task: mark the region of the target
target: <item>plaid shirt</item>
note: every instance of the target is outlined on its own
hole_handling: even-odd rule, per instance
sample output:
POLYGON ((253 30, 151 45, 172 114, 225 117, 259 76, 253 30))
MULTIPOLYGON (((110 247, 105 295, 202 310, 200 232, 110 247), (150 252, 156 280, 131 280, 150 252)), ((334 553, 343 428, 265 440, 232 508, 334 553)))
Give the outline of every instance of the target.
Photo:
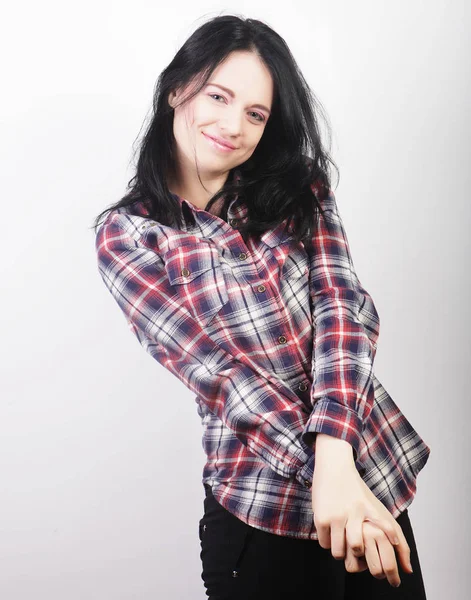
POLYGON ((247 207, 238 197, 231 201, 227 222, 175 195, 194 214, 196 225, 177 230, 150 219, 142 202, 110 212, 96 234, 97 263, 101 277, 127 319, 128 326, 146 351, 196 395, 197 410, 203 426, 203 447, 207 458, 201 482, 209 484, 217 501, 235 516, 252 526, 278 535, 317 540, 311 503, 315 434, 320 432, 346 440, 352 445, 355 466, 369 488, 395 518, 410 505, 416 493, 416 477, 427 461, 431 451, 374 375, 373 366, 379 332, 379 318, 373 302, 356 275, 343 224, 332 190, 322 203, 330 229, 321 216, 313 240, 314 252, 292 241, 292 230, 284 231, 285 222, 262 235, 257 243, 252 237, 245 243, 236 225, 246 219, 247 207))

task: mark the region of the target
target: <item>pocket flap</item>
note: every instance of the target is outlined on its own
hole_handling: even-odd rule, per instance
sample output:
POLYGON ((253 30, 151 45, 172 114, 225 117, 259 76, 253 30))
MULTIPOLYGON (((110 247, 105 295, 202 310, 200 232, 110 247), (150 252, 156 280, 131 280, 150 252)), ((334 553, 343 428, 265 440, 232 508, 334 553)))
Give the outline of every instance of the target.
POLYGON ((201 242, 194 246, 183 246, 175 248, 166 253, 165 258, 165 266, 171 285, 187 284, 207 271, 220 269, 220 263, 218 249, 211 244, 201 242))

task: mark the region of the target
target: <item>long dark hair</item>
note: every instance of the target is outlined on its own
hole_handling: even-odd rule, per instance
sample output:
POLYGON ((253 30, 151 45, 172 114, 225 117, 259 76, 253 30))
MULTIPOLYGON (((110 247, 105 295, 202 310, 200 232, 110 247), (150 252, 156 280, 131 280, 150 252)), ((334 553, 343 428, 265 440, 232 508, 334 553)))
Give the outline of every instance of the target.
POLYGON ((136 173, 128 183, 128 193, 118 202, 108 207, 97 216, 93 225, 96 231, 102 216, 109 211, 143 201, 152 220, 181 229, 183 224, 181 205, 168 189, 167 178, 174 168, 175 140, 173 133, 173 109, 168 102, 169 93, 192 82, 198 83, 195 89, 183 99, 182 104, 188 101, 203 88, 214 70, 233 51, 254 51, 265 64, 272 76, 274 91, 270 117, 256 149, 248 160, 230 171, 224 186, 211 197, 204 209, 209 210, 216 201, 223 197, 220 217, 226 219, 229 202, 237 194, 244 200, 248 210, 246 222, 237 227, 243 236, 258 235, 286 221, 286 227, 290 226, 296 241, 302 240, 309 245, 319 212, 323 213, 320 203, 330 192, 329 162, 337 168, 321 141, 318 118, 323 118, 330 141, 330 126, 321 105, 309 87, 283 38, 262 21, 231 15, 215 17, 201 25, 186 41, 159 76, 154 91, 152 117, 140 145, 136 173), (240 171, 240 180, 234 178, 235 169, 240 171))

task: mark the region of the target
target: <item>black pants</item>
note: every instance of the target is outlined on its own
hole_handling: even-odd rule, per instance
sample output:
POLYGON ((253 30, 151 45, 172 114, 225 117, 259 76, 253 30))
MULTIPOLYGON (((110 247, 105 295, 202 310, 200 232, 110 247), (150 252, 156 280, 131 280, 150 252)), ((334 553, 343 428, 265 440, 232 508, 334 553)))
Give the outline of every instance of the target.
POLYGON ((199 533, 201 545, 202 577, 209 600, 328 600, 427 600, 415 541, 407 509, 396 519, 402 529, 410 548, 413 573, 404 572, 397 557, 401 585, 396 589, 385 579, 377 579, 367 570, 357 573, 346 572, 344 561, 335 559, 330 550, 322 548, 316 540, 306 540, 280 536, 254 528, 243 522, 219 504, 211 493, 211 488, 205 484, 204 515, 199 523, 199 533))

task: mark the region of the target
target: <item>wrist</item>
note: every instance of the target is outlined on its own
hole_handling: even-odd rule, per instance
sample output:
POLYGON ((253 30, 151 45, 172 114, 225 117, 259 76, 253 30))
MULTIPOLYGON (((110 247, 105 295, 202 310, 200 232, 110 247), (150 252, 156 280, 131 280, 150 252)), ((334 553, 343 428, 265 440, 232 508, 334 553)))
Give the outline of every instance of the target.
POLYGON ((331 465, 333 460, 354 465, 354 459, 353 446, 348 442, 339 438, 322 433, 317 433, 315 439, 313 448, 315 452, 316 458, 315 463, 317 464, 325 462, 331 465))

